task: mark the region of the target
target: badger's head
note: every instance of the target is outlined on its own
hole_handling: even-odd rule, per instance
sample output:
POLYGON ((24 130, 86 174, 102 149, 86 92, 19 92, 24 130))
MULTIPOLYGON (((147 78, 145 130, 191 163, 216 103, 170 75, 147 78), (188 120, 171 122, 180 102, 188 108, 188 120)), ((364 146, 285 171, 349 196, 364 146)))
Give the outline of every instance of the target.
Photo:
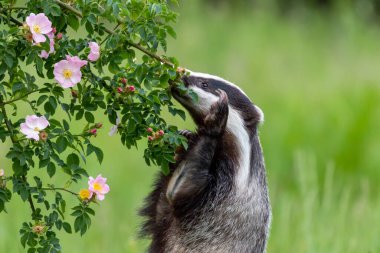
POLYGON ((218 100, 219 94, 218 90, 222 90, 226 92, 230 109, 229 118, 229 123, 234 124, 238 120, 242 122, 248 130, 249 129, 256 128, 259 122, 263 121, 263 114, 260 108, 254 105, 244 92, 237 86, 219 77, 207 74, 193 72, 188 75, 185 75, 182 79, 185 86, 190 89, 198 95, 198 101, 195 101, 187 95, 182 95, 175 89, 171 90, 175 99, 183 105, 189 112, 197 125, 201 126, 212 105, 218 100))

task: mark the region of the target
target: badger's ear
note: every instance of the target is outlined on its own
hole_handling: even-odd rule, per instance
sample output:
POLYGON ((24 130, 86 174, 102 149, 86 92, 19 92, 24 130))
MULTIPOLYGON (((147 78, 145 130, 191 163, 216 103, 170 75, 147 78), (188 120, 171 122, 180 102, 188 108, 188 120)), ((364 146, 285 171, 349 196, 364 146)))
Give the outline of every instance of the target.
POLYGON ((259 107, 256 105, 254 105, 256 111, 258 116, 257 119, 258 117, 258 122, 261 123, 265 122, 264 121, 264 114, 260 107, 259 107))

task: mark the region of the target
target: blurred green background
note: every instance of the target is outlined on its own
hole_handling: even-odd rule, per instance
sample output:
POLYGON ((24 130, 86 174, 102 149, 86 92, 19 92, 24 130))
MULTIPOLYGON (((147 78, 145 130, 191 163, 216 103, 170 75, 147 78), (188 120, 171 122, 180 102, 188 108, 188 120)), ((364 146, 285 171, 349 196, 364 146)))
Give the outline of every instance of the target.
MULTIPOLYGON (((380 174, 380 27, 378 15, 378 1, 336 1, 322 0, 306 1, 296 0, 290 1, 272 0, 206 1, 181 1, 179 22, 175 27, 178 35, 176 40, 170 40, 168 54, 177 57, 182 65, 192 70, 216 74, 238 84, 265 113, 265 122, 260 129, 262 143, 265 154, 273 214, 273 220, 267 253, 287 252, 334 253, 380 252, 380 197, 378 185, 380 174)), ((95 207, 97 214, 88 233, 81 238, 77 235, 68 235, 61 233, 63 252, 75 253, 92 252, 129 253, 144 252, 149 241, 137 239, 137 233, 141 219, 136 214, 149 190, 154 176, 160 169, 146 166, 141 155, 145 144, 141 143, 139 150, 127 150, 120 144, 117 136, 111 137, 107 135, 110 125, 106 124, 94 142, 105 150, 105 161, 100 167, 93 158, 86 166, 91 176, 100 173, 107 178, 112 190, 100 206, 95 207)), ((28 206, 20 201, 18 196, 14 196, 6 214, 0 214, 0 253, 11 253, 25 252, 20 245, 18 231, 22 222, 30 218, 28 206)), ((0 148, 0 167, 10 171, 9 161, 4 158, 9 146, 2 144, 0 148)), ((185 122, 168 117, 168 121, 181 127, 194 129, 190 118, 185 122)), ((73 190, 77 190, 87 185, 84 181, 73 190)), ((63 178, 57 178, 52 183, 60 184, 63 178)), ((73 205, 76 201, 67 195, 69 202, 73 205)))

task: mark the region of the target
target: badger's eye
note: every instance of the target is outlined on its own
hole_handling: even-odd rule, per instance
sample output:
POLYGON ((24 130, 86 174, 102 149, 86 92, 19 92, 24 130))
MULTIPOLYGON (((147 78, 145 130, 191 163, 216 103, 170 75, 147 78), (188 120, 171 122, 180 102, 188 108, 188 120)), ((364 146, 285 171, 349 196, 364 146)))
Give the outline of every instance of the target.
POLYGON ((206 81, 202 81, 201 84, 202 89, 203 88, 207 88, 208 87, 208 83, 206 81))

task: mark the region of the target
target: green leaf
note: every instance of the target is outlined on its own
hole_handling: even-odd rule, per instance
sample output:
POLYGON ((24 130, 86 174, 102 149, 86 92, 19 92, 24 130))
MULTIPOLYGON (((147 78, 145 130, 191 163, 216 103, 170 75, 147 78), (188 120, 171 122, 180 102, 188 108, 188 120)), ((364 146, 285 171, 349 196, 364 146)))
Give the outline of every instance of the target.
POLYGON ((56 171, 56 167, 54 163, 52 162, 50 162, 47 167, 47 172, 50 177, 53 177, 55 175, 56 171))
POLYGON ((66 222, 65 221, 62 225, 65 231, 70 234, 72 233, 72 229, 70 224, 66 222))
POLYGON ((67 164, 68 166, 75 165, 79 165, 79 161, 80 163, 79 157, 74 153, 72 153, 68 155, 67 160, 67 164))
POLYGON ((78 16, 76 16, 73 14, 69 14, 68 16, 67 14, 67 19, 68 25, 76 31, 78 30, 79 26, 79 21, 77 17, 78 16))
POLYGON ((56 142, 56 150, 60 153, 61 153, 66 150, 68 143, 67 139, 63 136, 59 136, 56 142))
POLYGON ((93 123, 95 122, 95 119, 92 113, 87 111, 85 113, 85 119, 88 121, 86 122, 93 123))

